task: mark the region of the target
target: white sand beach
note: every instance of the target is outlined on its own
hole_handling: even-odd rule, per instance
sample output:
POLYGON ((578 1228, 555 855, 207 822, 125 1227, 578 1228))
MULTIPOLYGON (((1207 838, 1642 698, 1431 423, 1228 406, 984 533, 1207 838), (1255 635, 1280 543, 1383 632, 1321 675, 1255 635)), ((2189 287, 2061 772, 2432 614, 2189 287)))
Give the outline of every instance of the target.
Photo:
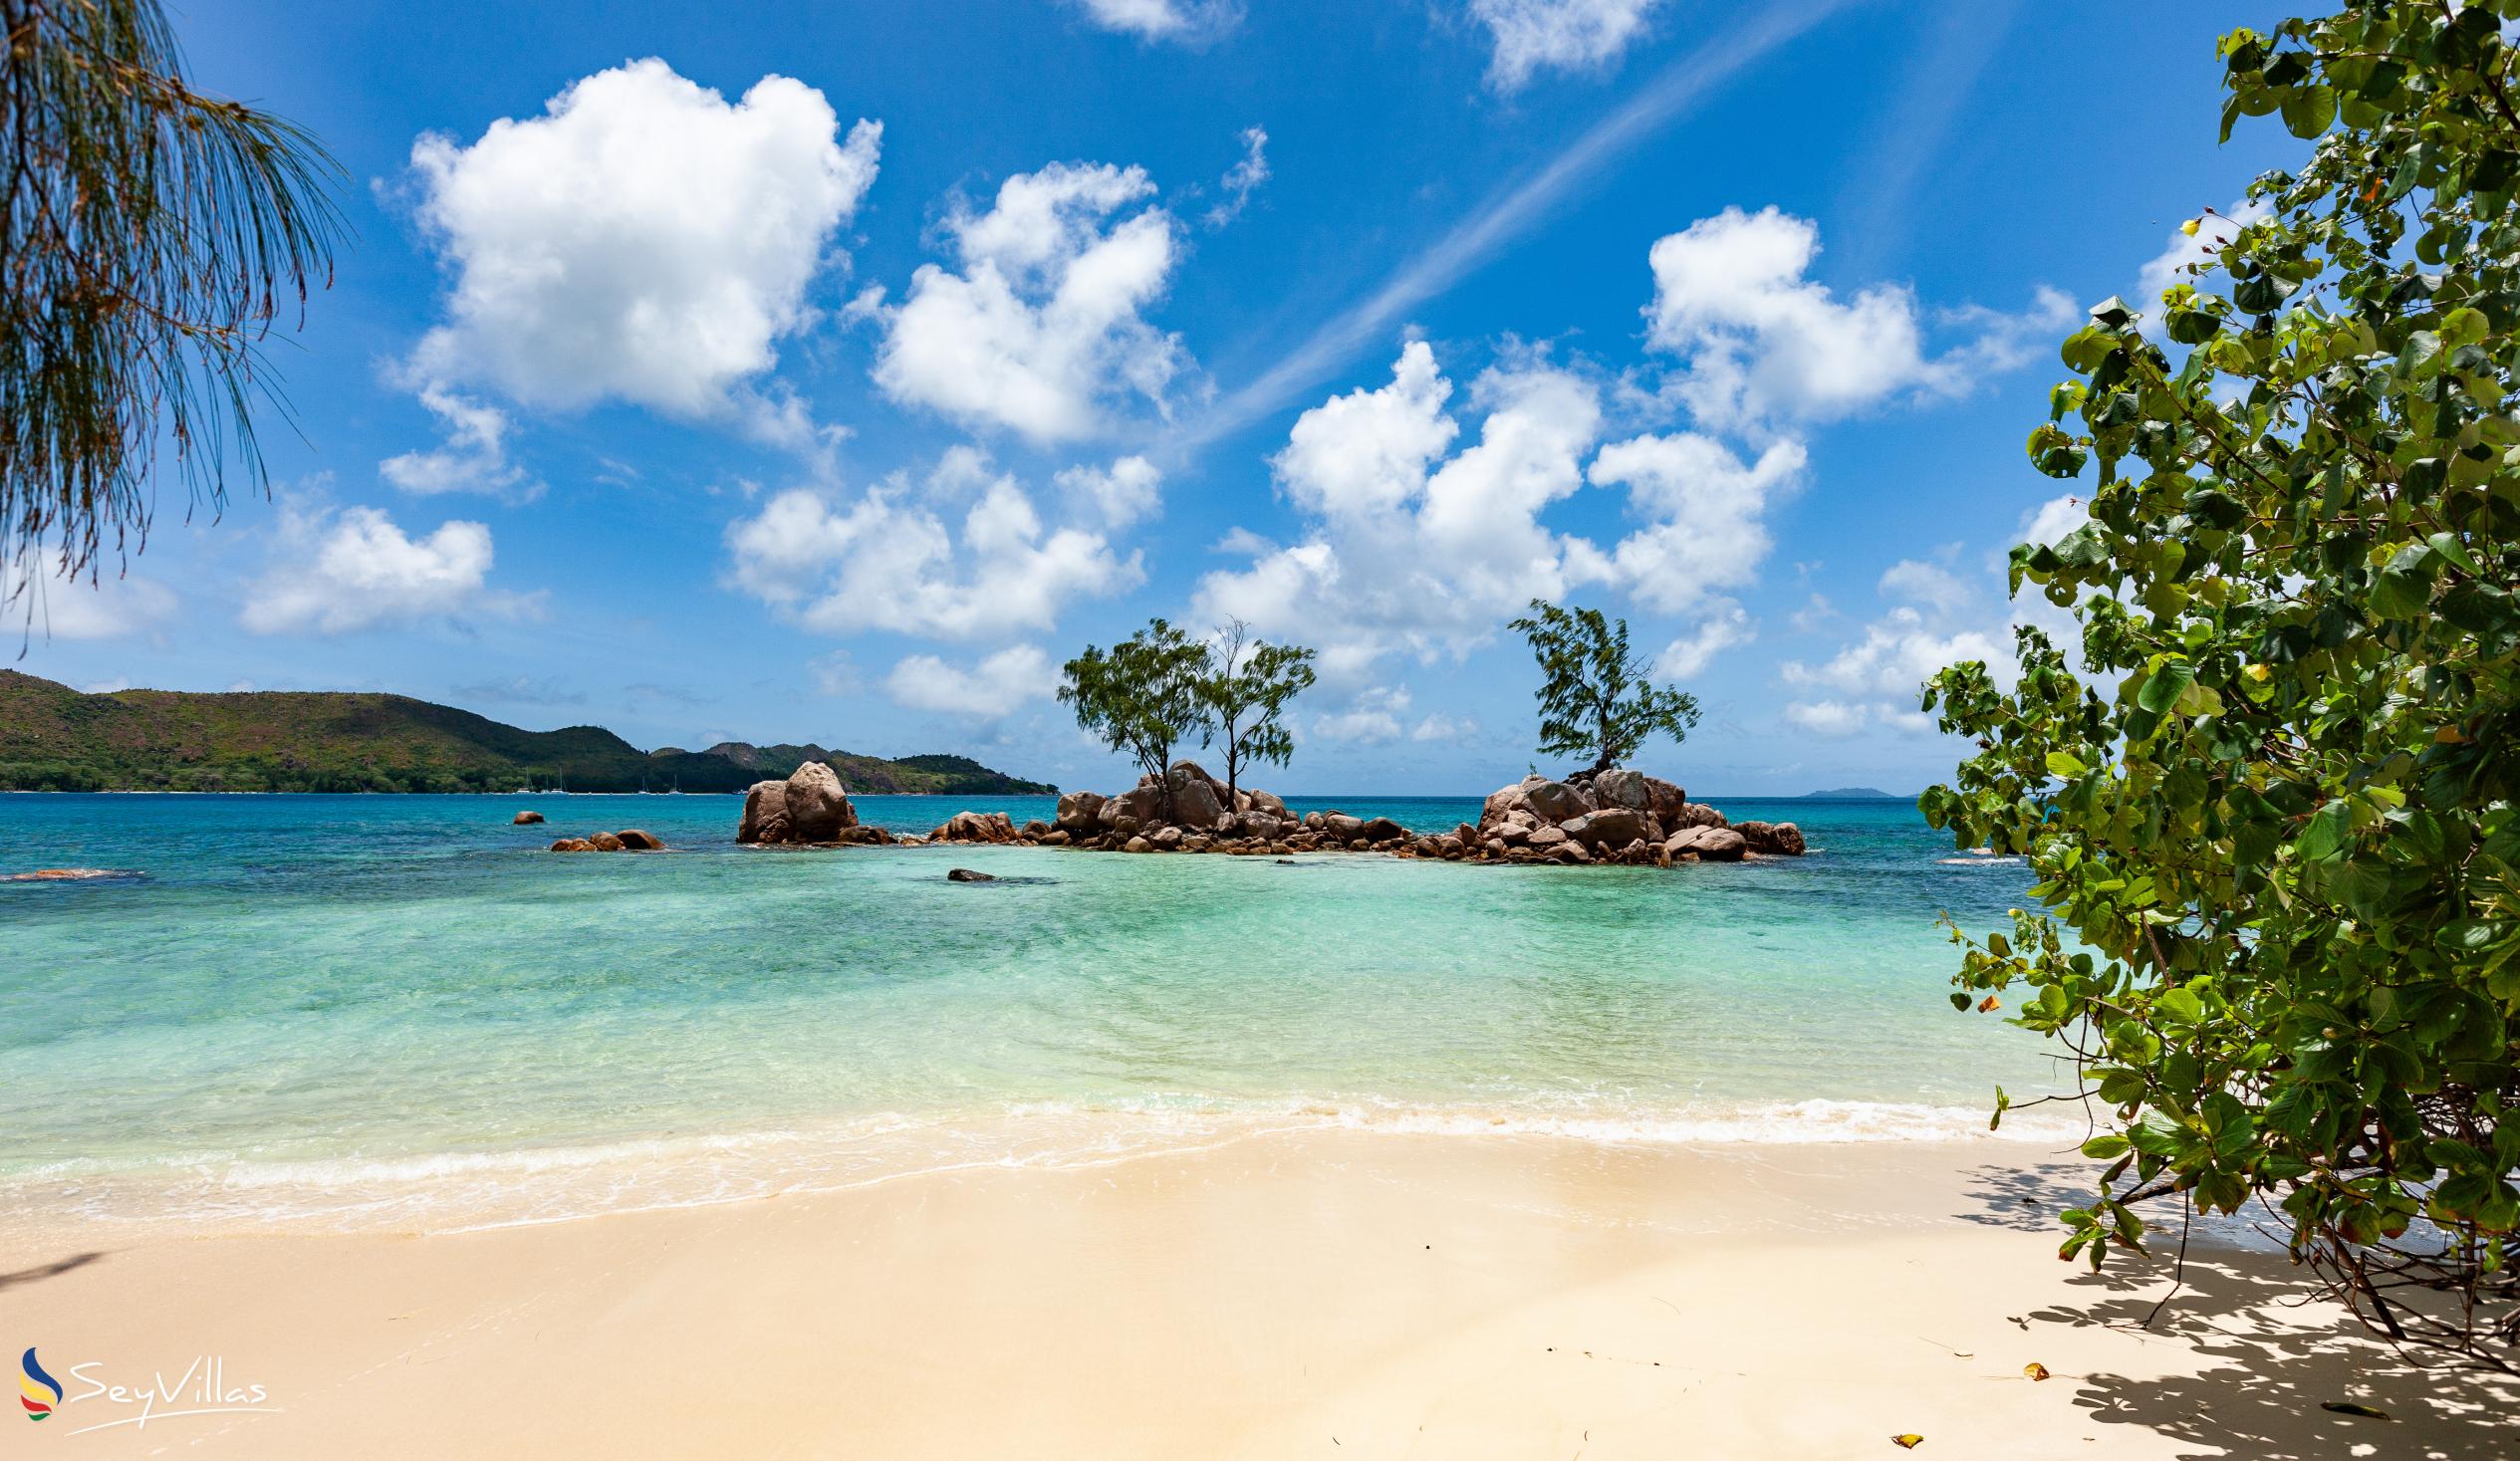
POLYGON ((2053 1258, 2053 1211, 2074 1199, 2078 1168, 2010 1142, 1621 1148, 1556 1138, 1308 1131, 1091 1167, 928 1174, 836 1193, 424 1237, 283 1231, 108 1241, 98 1227, 12 1235, 0 1296, 13 1341, 35 1343, 69 1398, 22 1453, 71 1456, 512 1457, 652 1455, 937 1457, 1873 1457, 1913 1433, 1922 1457, 2510 1457, 2520 1386, 2424 1377, 2342 1322, 2277 1255, 2196 1246, 2182 1295, 2144 1325, 2171 1282, 2167 1257, 2091 1274, 2053 1258), (262 1385, 269 1409, 202 1416, 161 1400, 144 1426, 93 1384, 181 1384, 197 1357, 234 1393, 262 1385), (2387 1411, 2387 1421, 2322 1410, 2329 1400, 2387 1411))

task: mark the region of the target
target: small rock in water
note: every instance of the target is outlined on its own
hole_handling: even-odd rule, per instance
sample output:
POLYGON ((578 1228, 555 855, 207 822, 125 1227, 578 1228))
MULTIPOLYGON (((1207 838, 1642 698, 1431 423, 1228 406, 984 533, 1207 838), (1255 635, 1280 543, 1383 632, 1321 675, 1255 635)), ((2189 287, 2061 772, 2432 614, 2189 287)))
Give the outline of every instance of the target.
POLYGON ((997 880, 994 875, 966 868, 956 867, 949 870, 946 875, 948 880, 964 882, 980 882, 997 880))
POLYGON ((137 870, 82 867, 45 868, 0 875, 0 882, 39 882, 113 880, 136 880, 146 877, 145 873, 137 870))
POLYGON ((517 812, 512 820, 512 824, 517 826, 538 825, 544 823, 545 819, 544 815, 537 811, 525 810, 517 812))
POLYGON ((624 850, 636 852, 665 851, 665 845, 654 836, 641 830, 626 829, 616 835, 624 850))

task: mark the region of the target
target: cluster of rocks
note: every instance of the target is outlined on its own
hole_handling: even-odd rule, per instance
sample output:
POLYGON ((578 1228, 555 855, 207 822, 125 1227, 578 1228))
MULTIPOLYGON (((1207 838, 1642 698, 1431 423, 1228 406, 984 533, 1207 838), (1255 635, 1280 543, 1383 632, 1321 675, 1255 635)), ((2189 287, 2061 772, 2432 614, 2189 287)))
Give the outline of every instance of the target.
POLYGON ((1283 855, 1301 852, 1359 851, 1450 860, 1670 865, 1677 861, 1732 861, 1752 855, 1801 855, 1807 849, 1794 824, 1730 823, 1716 809, 1689 802, 1677 785, 1623 769, 1561 782, 1535 776, 1488 796, 1479 821, 1440 834, 1416 835, 1386 817, 1363 819, 1332 810, 1294 815, 1279 798, 1262 790, 1230 790, 1194 762, 1184 761, 1115 797, 1076 791, 1060 798, 1056 822, 1033 821, 1017 827, 1004 813, 962 812, 934 830, 925 842, 1022 844, 1146 853, 1169 852, 1283 855))
POLYGON ((1558 782, 1534 775, 1488 796, 1476 831, 1482 855, 1512 860, 1603 861, 1664 865, 1687 860, 1734 861, 1752 855, 1802 855, 1806 843, 1795 824, 1751 821, 1733 825, 1715 808, 1688 801, 1682 787, 1630 769, 1614 769, 1558 782))
POLYGON ((1387 817, 1360 818, 1333 810, 1295 814, 1271 792, 1228 788, 1193 761, 1184 760, 1115 796, 1076 791, 1060 797, 1055 821, 1014 822, 1003 812, 960 811, 923 838, 863 825, 834 771, 822 762, 806 762, 784 781, 758 782, 748 791, 737 841, 762 846, 921 845, 928 843, 1061 847, 1145 853, 1173 852, 1271 855, 1334 852, 1377 852, 1399 856, 1499 862, 1669 864, 1684 861, 1734 861, 1757 855, 1802 855, 1804 837, 1792 823, 1730 822, 1714 808, 1690 802, 1678 785, 1623 769, 1556 780, 1534 776, 1489 795, 1478 820, 1436 835, 1415 834, 1387 817))
POLYGON ((548 850, 557 852, 654 852, 667 850, 662 841, 642 830, 627 829, 617 833, 599 832, 587 838, 565 838, 554 842, 548 850))
POLYGON ((926 840, 914 837, 897 837, 882 828, 863 825, 836 772, 828 764, 808 760, 786 779, 757 782, 748 790, 738 832, 738 843, 771 846, 915 845, 926 840))

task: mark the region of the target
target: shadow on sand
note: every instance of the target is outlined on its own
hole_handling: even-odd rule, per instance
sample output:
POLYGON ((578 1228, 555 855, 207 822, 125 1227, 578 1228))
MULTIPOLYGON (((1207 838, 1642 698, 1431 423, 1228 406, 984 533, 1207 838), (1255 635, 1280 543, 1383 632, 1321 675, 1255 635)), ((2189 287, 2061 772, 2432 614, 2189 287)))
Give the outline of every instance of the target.
MULTIPOLYGON (((2179 1457, 2291 1461, 2358 1456, 2507 1461, 2520 1456, 2520 1379, 2470 1367, 2420 1366, 2359 1328, 2278 1245, 2260 1238, 2243 1247, 2248 1225, 2227 1219, 2190 1237, 2182 1287, 2168 1302, 2178 1238, 2176 1210, 2152 1216, 2172 1226, 2152 1234, 2149 1258, 2118 1253, 2099 1275, 2078 1263, 2073 1300, 2026 1315, 2030 1322, 2103 1327, 2155 1336, 2181 1346, 2194 1363, 2194 1374, 2150 1379, 2104 1373, 2056 1376, 2077 1388, 2076 1403, 2102 1423, 2145 1427, 2187 1447, 2179 1457), (2388 1420, 2327 1412, 2328 1402, 2359 1403, 2388 1413, 2388 1420)), ((1987 1167, 1974 1172, 1961 1219, 2062 1238, 2055 1214, 2089 1199, 2094 1173, 2087 1167, 2057 1162, 2033 1168, 1987 1167)))
POLYGON ((97 1262, 107 1256, 101 1251, 90 1251, 72 1255, 49 1263, 7 1272, 0 1272, 0 1293, 43 1281, 97 1262))

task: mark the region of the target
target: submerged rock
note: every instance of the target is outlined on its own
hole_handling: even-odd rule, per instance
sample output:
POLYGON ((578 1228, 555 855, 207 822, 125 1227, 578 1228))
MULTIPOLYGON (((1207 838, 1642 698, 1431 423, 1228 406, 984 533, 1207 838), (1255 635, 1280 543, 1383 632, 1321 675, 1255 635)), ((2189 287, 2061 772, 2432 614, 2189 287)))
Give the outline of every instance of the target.
POLYGON ((950 868, 946 875, 947 880, 962 882, 982 882, 998 880, 994 875, 963 867, 950 868))
POLYGON ((140 870, 85 867, 55 867, 36 869, 0 875, 0 882, 22 883, 109 880, 142 880, 148 875, 140 870))

